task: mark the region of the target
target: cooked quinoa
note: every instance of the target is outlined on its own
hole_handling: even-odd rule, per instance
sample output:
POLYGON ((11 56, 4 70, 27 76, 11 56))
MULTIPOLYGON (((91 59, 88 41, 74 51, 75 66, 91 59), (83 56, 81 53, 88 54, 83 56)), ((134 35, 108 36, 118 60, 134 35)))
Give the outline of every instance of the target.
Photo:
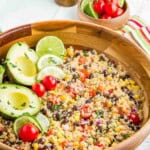
POLYGON ((31 143, 21 141, 15 134, 13 130, 13 121, 0 117, 0 142, 4 143, 19 150, 91 150, 104 149, 113 146, 131 136, 140 128, 143 117, 143 112, 142 110, 144 98, 142 90, 126 71, 121 64, 116 63, 115 61, 110 59, 103 54, 97 54, 96 50, 87 49, 83 51, 81 50, 76 50, 72 47, 67 48, 67 55, 64 64, 60 66, 66 74, 64 79, 58 81, 57 86, 55 90, 47 91, 45 95, 41 99, 42 105, 41 112, 49 118, 50 122, 50 127, 48 133, 41 133, 35 141, 31 143), (131 114, 136 114, 136 119, 132 121, 131 114))

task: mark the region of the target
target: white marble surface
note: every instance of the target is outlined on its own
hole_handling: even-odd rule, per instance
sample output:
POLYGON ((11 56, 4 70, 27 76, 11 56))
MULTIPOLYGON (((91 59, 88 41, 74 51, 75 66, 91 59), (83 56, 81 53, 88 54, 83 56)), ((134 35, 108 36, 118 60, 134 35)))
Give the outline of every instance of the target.
MULTIPOLYGON (((62 19, 69 19, 78 20, 77 11, 76 7, 77 6, 65 8, 67 7, 61 7, 55 4, 54 0, 0 0, 0 28, 3 32, 4 31, 22 24, 30 23, 34 22, 47 20, 62 19)), ((137 15, 139 16, 150 25, 150 0, 128 0, 130 8, 131 14, 132 15, 137 15)), ((150 150, 150 136, 136 149, 139 150, 150 150)))

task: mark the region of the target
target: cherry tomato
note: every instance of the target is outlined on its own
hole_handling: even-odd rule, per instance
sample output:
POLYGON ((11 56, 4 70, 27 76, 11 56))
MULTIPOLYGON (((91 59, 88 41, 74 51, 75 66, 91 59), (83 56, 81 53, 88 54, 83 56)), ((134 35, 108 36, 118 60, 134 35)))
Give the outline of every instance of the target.
POLYGON ((81 107, 80 112, 81 117, 85 119, 89 119, 92 115, 92 110, 90 106, 88 105, 83 105, 85 106, 81 107))
POLYGON ((31 142, 35 140, 39 134, 39 131, 37 127, 32 124, 27 124, 23 126, 20 130, 19 134, 19 138, 25 142, 31 142))
POLYGON ((39 83, 35 83, 37 84, 32 85, 32 90, 40 97, 42 97, 44 95, 45 91, 45 86, 44 88, 43 84, 39 83))
POLYGON ((101 19, 111 19, 112 17, 111 16, 107 14, 103 14, 101 17, 101 19))
POLYGON ((112 3, 106 3, 105 6, 105 13, 108 15, 112 16, 116 13, 118 8, 116 4, 112 3))
POLYGON ((93 7, 96 13, 97 12, 98 14, 102 14, 104 11, 105 2, 102 0, 98 0, 100 1, 95 1, 93 5, 93 7))
POLYGON ((116 12, 117 13, 114 13, 113 17, 117 17, 123 14, 124 12, 124 11, 122 8, 118 8, 116 12))
POLYGON ((57 85, 57 81, 55 77, 51 76, 46 76, 42 82, 46 89, 47 90, 51 90, 55 89, 56 85, 57 85))
POLYGON ((136 112, 132 112, 128 115, 128 119, 132 121, 135 125, 138 125, 140 123, 140 119, 138 113, 136 112))

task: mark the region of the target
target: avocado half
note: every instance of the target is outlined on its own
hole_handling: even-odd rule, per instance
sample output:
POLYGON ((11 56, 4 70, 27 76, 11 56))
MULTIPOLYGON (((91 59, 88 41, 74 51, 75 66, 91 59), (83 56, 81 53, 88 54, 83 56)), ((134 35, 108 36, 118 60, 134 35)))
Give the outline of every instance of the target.
POLYGON ((39 99, 29 88, 22 86, 14 84, 0 84, 0 112, 5 116, 6 116, 10 118, 16 118, 24 114, 34 115, 38 113, 40 110, 40 108, 41 104, 39 99))
POLYGON ((11 79, 15 80, 15 82, 25 85, 31 86, 32 85, 36 82, 36 76, 37 72, 36 63, 38 59, 38 57, 35 51, 29 48, 29 47, 26 43, 20 42, 17 43, 11 46, 7 54, 6 58, 6 62, 8 70, 9 71, 7 71, 10 78, 11 79))

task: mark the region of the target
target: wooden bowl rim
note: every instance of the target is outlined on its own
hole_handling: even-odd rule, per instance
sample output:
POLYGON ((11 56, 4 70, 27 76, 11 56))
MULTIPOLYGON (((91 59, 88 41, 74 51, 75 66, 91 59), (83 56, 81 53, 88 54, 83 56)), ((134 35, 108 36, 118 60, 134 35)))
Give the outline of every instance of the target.
MULTIPOLYGON (((101 25, 94 24, 92 23, 79 21, 67 20, 53 20, 51 21, 46 21, 38 22, 30 24, 23 25, 6 31, 0 34, 0 40, 4 38, 2 37, 5 37, 5 35, 11 35, 15 33, 15 32, 19 30, 20 31, 24 30, 25 27, 30 26, 31 30, 41 26, 45 24, 49 24, 53 23, 57 24, 58 23, 65 23, 72 26, 76 25, 80 25, 88 27, 94 29, 102 29, 109 34, 114 35, 117 37, 119 37, 121 40, 126 42, 134 46, 138 53, 139 52, 142 56, 143 58, 144 56, 150 65, 150 57, 140 46, 126 38, 126 37, 121 36, 120 34, 109 28, 105 27, 101 25)), ((122 147, 132 142, 134 142, 137 136, 141 136, 143 132, 147 135, 150 133, 150 119, 148 119, 146 123, 142 126, 142 128, 136 132, 135 133, 135 134, 113 147, 108 148, 109 150, 116 149, 114 150, 121 149, 122 149, 122 147)), ((8 146, 2 143, 0 143, 0 145, 5 147, 8 148, 8 146)), ((15 150, 11 148, 10 148, 10 150, 15 150)), ((22 37, 18 37, 17 39, 20 38, 22 37)), ((8 43, 11 42, 10 40, 8 43)), ((31 34, 32 36, 32 31, 31 34)))

